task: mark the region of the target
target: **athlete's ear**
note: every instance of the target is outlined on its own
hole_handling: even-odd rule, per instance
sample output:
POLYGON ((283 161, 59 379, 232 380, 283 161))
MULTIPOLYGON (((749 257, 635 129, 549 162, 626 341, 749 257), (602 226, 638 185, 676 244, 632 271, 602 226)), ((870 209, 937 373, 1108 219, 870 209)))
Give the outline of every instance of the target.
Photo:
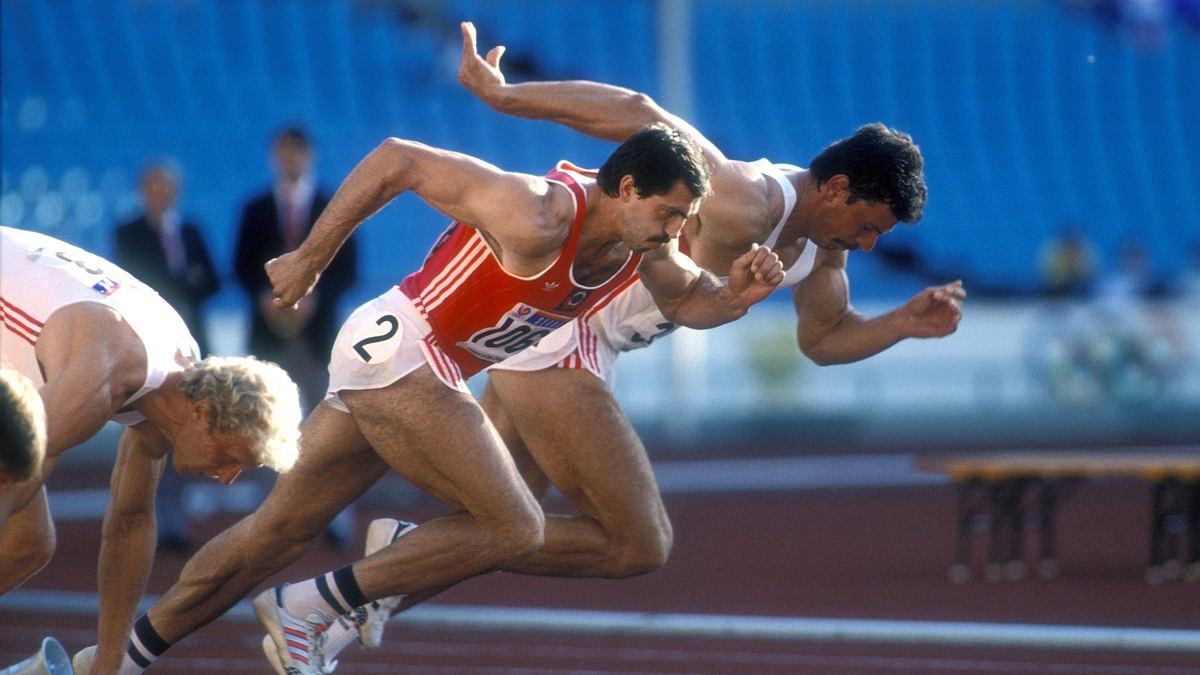
POLYGON ((189 411, 189 415, 193 421, 207 428, 210 426, 211 420, 209 403, 204 400, 197 400, 192 403, 189 411))
POLYGON ((618 195, 621 200, 627 202, 639 198, 639 194, 633 176, 631 175, 624 175, 619 184, 618 195))
POLYGON ((833 202, 844 202, 849 195, 849 177, 843 174, 835 174, 821 186, 822 196, 825 200, 833 202))

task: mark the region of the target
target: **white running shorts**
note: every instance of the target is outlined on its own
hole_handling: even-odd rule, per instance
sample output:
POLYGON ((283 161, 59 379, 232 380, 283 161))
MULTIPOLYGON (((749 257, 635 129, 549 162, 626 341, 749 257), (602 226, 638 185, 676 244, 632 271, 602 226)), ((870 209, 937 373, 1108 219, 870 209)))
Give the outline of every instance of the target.
POLYGON ((381 389, 399 380, 426 363, 447 387, 467 393, 466 383, 457 365, 437 346, 432 334, 432 328, 411 300, 396 286, 383 294, 357 308, 341 327, 332 350, 329 368, 329 387, 325 401, 342 412, 350 412, 337 393, 344 390, 381 389))

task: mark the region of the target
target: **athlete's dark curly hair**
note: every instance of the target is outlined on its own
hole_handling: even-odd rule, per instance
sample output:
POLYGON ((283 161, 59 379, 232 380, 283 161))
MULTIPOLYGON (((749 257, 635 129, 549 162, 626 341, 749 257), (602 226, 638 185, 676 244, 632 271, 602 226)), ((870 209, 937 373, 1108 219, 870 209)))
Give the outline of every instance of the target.
POLYGON ((835 175, 844 174, 849 178, 850 203, 859 199, 888 204, 897 219, 910 224, 920 220, 926 200, 927 190, 923 175, 923 159, 919 148, 908 134, 887 127, 879 122, 861 126, 853 135, 830 144, 813 159, 809 167, 819 184, 823 184, 835 175))
POLYGON ((45 412, 42 401, 32 382, 16 370, 0 370, 0 476, 14 482, 28 479, 41 471, 46 445, 45 412))
POLYGON ((661 123, 657 123, 643 128, 628 138, 615 150, 600 168, 597 179, 600 186, 608 196, 618 196, 620 181, 626 175, 631 175, 640 198, 665 194, 681 179, 695 197, 702 197, 709 192, 709 167, 698 145, 688 134, 661 123))

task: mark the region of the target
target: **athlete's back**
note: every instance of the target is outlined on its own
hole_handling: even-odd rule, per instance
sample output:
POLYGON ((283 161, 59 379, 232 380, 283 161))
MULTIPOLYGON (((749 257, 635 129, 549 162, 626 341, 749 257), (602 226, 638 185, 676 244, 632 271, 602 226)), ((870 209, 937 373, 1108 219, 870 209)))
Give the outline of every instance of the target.
POLYGON ((53 313, 67 306, 84 302, 103 304, 116 310, 142 341, 147 354, 147 375, 144 385, 129 401, 160 385, 166 373, 179 369, 178 357, 199 358, 198 347, 177 312, 155 292, 115 264, 48 235, 7 227, 0 228, 0 365, 19 371, 39 386, 45 383, 36 358, 35 348, 43 326, 53 313))

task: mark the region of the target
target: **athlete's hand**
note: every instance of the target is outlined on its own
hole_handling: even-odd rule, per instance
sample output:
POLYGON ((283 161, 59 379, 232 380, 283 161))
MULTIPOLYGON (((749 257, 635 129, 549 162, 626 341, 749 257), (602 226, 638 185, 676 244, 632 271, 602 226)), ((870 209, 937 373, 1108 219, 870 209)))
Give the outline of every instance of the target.
POLYGON ((500 60, 506 48, 502 45, 493 47, 486 55, 486 60, 478 55, 476 40, 476 30, 472 22, 467 21, 460 24, 463 40, 463 48, 458 77, 460 84, 487 103, 490 97, 506 84, 505 78, 499 67, 500 60))
POLYGON ((766 297, 777 288, 785 276, 782 264, 777 256, 769 247, 753 244, 747 252, 735 260, 731 266, 727 288, 739 301, 744 307, 748 307, 766 297))
POLYGON ((901 310, 905 320, 905 332, 907 336, 919 338, 942 337, 954 333, 962 316, 962 303, 967 296, 961 279, 944 285, 925 289, 911 299, 901 310))
POLYGON ((270 260, 264 266, 273 287, 274 297, 273 304, 279 309, 297 309, 301 299, 310 294, 320 276, 321 268, 314 268, 300 255, 301 249, 297 249, 270 260))

